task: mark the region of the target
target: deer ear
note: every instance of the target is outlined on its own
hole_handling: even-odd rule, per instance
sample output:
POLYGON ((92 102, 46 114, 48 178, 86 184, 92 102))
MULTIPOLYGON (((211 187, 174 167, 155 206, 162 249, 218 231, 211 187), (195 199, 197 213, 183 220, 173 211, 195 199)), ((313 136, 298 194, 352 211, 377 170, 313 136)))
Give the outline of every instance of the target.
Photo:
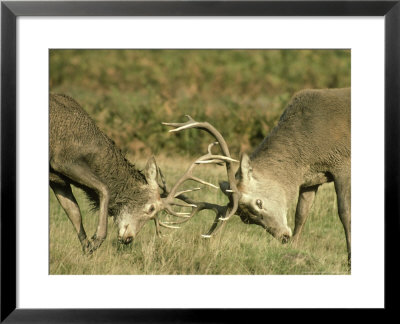
POLYGON ((245 182, 250 180, 252 169, 250 162, 250 158, 249 157, 246 153, 242 153, 241 158, 239 170, 240 170, 240 177, 242 181, 246 181, 245 182))
POLYGON ((144 170, 144 174, 147 182, 150 187, 154 189, 154 188, 157 189, 158 188, 157 177, 157 167, 156 162, 154 157, 153 155, 148 161, 144 170))

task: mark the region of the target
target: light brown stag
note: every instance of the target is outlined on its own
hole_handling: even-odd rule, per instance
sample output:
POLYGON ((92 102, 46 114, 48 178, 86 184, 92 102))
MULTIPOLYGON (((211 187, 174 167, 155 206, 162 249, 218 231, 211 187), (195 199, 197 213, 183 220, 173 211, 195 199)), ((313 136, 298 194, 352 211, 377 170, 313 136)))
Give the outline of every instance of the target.
MULTIPOLYGON (((242 154, 239 168, 236 173, 236 180, 232 181, 232 164, 227 162, 227 169, 230 183, 220 182, 221 189, 231 200, 227 206, 219 206, 219 212, 210 230, 205 236, 210 236, 220 222, 229 219, 234 213, 238 214, 244 223, 260 225, 276 238, 284 243, 288 242, 290 238, 294 241, 298 239, 308 215, 319 186, 325 183, 333 181, 336 189, 339 216, 344 228, 347 245, 349 264, 351 259, 351 143, 350 139, 351 117, 351 89, 328 89, 324 90, 304 90, 294 95, 281 117, 278 124, 250 155, 242 154), (290 204, 297 198, 297 204, 293 237, 291 229, 287 226, 287 215, 290 204)), ((220 133, 207 123, 200 123, 190 117, 187 123, 163 123, 176 128, 170 131, 179 131, 191 128, 200 128, 212 134, 220 144, 224 155, 230 157, 228 148, 220 133)))

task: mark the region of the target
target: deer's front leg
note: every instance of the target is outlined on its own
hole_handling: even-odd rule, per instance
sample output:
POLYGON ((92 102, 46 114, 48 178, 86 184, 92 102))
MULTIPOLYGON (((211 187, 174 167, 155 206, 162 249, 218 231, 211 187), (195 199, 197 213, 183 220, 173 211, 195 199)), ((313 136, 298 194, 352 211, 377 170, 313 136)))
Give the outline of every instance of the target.
POLYGON ((108 214, 109 194, 107 186, 96 176, 88 166, 76 163, 65 163, 59 164, 55 163, 52 166, 55 170, 63 174, 72 180, 95 191, 99 197, 99 217, 97 230, 92 239, 90 250, 91 253, 100 246, 107 236, 107 222, 108 214))
POLYGON ((292 243, 295 244, 297 243, 302 230, 308 216, 314 200, 316 193, 318 189, 318 185, 309 188, 301 189, 299 194, 298 203, 296 208, 295 221, 295 226, 293 235, 292 239, 292 243))
POLYGON ((92 251, 96 250, 102 244, 105 239, 107 235, 107 222, 108 214, 109 194, 106 185, 101 184, 98 189, 99 199, 100 204, 99 209, 99 217, 97 229, 96 233, 92 236, 92 251))

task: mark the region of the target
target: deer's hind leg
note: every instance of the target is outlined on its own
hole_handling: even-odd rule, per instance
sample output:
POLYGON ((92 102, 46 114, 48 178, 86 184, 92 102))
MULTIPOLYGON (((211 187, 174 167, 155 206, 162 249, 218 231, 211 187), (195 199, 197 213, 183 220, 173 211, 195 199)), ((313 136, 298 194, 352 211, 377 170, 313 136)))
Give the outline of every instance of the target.
POLYGON ((98 224, 96 232, 92 238, 91 245, 91 251, 93 251, 100 247, 100 246, 107 236, 107 230, 109 195, 108 188, 92 171, 89 167, 83 164, 73 163, 53 163, 52 167, 55 171, 60 173, 77 183, 94 190, 99 195, 99 215, 98 224))
POLYGON ((343 225, 346 238, 348 257, 348 263, 351 267, 351 178, 349 169, 334 176, 334 180, 335 188, 337 196, 338 208, 339 217, 343 225))
POLYGON ((58 201, 63 208, 75 229, 77 233, 79 239, 82 246, 83 252, 86 253, 90 251, 90 243, 87 238, 86 233, 83 226, 81 214, 79 206, 72 192, 71 188, 69 184, 60 179, 56 182, 50 181, 50 185, 58 201))

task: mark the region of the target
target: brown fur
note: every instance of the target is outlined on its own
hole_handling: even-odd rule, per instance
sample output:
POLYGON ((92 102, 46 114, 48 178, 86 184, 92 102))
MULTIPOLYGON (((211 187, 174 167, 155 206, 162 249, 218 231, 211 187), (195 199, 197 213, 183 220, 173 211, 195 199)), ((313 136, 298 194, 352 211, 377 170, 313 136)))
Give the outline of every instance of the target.
MULTIPOLYGON (((281 117, 278 124, 266 138, 259 145, 249 157, 243 155, 240 167, 237 173, 238 187, 241 193, 238 213, 244 222, 260 225, 277 238, 286 241, 291 235, 291 231, 286 224, 286 213, 291 202, 298 197, 293 240, 297 240, 301 232, 319 185, 328 182, 334 181, 338 199, 339 215, 345 230, 349 260, 351 256, 350 248, 351 188, 351 93, 350 89, 327 89, 325 90, 303 90, 294 95, 281 117)), ((221 188, 225 191, 227 185, 222 183, 221 188)))
MULTIPOLYGON (((50 144, 49 153, 50 175, 50 184, 57 198, 69 217, 77 232, 84 251, 97 249, 106 236, 107 232, 107 216, 113 216, 118 224, 121 213, 123 214, 126 230, 122 231, 124 241, 129 242, 140 229, 146 219, 153 217, 155 213, 149 213, 145 211, 152 202, 156 203, 160 199, 154 177, 150 171, 156 168, 154 159, 150 159, 144 173, 136 169, 123 155, 111 139, 106 136, 96 125, 89 115, 84 111, 74 99, 64 95, 50 94, 50 144), (92 243, 87 241, 81 218, 79 207, 72 193, 70 186, 71 184, 84 190, 94 207, 99 210, 99 225, 92 243)), ((150 208, 156 212, 156 208, 150 208)))
POLYGON ((350 136, 350 89, 330 89, 328 90, 304 90, 299 92, 294 96, 282 115, 277 126, 262 142, 250 156, 252 166, 256 169, 263 170, 262 174, 275 179, 284 185, 291 201, 296 197, 301 186, 306 187, 324 183, 333 180, 330 174, 350 163, 350 153, 351 149, 350 136))

